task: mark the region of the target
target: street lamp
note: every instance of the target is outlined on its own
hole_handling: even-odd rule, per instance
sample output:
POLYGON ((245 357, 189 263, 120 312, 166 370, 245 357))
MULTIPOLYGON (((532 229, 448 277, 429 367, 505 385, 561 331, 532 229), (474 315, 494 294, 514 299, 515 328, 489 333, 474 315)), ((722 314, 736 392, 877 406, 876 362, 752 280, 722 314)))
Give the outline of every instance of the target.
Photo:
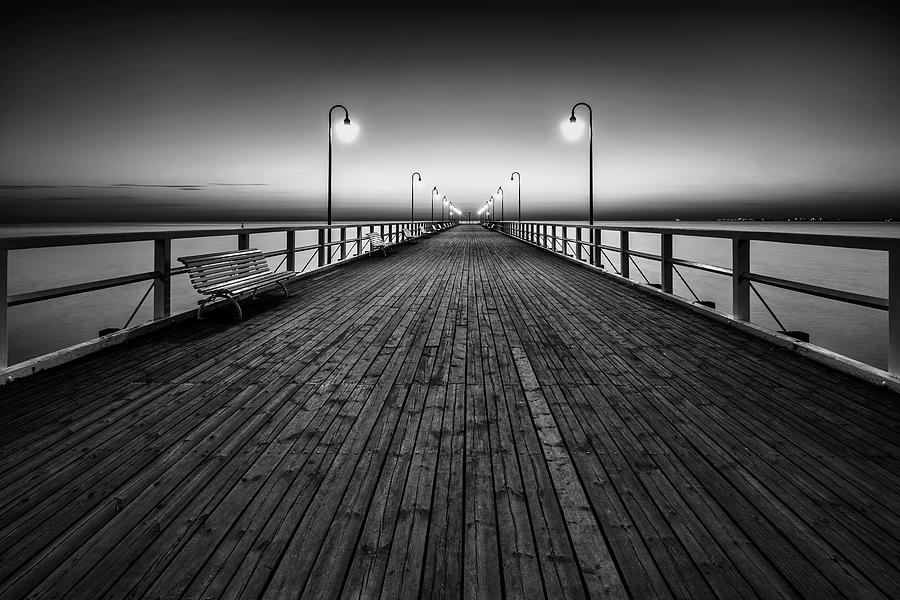
POLYGON ((435 200, 439 195, 438 189, 434 186, 432 192, 431 214, 431 219, 432 223, 434 220, 433 215, 434 217, 433 205, 435 200))
MULTIPOLYGON (((571 140, 577 139, 580 135, 583 127, 577 120, 575 116, 575 110, 580 106, 584 106, 588 111, 589 151, 589 216, 588 223, 592 226, 594 222, 593 197, 594 188, 593 181, 593 143, 592 120, 592 109, 590 105, 584 102, 578 102, 573 106, 567 123, 564 121, 562 125, 564 135, 571 140)), ((600 262, 597 256, 597 250, 595 246, 595 231, 591 226, 590 231, 590 252, 592 263, 595 259, 598 263, 600 262)))
POLYGON ((497 193, 499 197, 501 204, 501 221, 505 220, 504 219, 504 211, 503 192, 502 187, 498 187, 497 193))
POLYGON ((415 220, 414 215, 414 193, 416 178, 418 175, 418 181, 421 182, 421 174, 417 172, 413 172, 411 178, 411 227, 414 227, 415 220))
MULTIPOLYGON (((328 168, 327 191, 327 223, 330 227, 332 223, 332 141, 333 137, 332 130, 333 111, 337 108, 343 109, 345 116, 343 122, 343 126, 339 131, 339 136, 343 142, 352 142, 358 132, 358 128, 350 121, 348 109, 344 105, 336 104, 329 109, 328 118, 328 168)), ((329 243, 331 236, 331 230, 329 227, 329 243)))
MULTIPOLYGON (((577 120, 575 116, 575 111, 578 106, 582 106, 586 107, 588 111, 589 151, 589 224, 593 226, 593 146, 592 123, 592 110, 589 104, 582 102, 578 102, 573 106, 570 117, 567 122, 563 122, 562 127, 564 135, 571 140, 577 139, 580 135, 583 127, 577 120)), ((591 235, 593 238, 593 229, 591 235)))
POLYGON ((510 181, 514 180, 513 176, 517 176, 518 190, 518 221, 521 222, 521 176, 519 172, 516 171, 511 174, 510 181))
POLYGON ((449 204, 445 195, 442 199, 441 208, 441 219, 443 222, 444 218, 444 206, 449 204))

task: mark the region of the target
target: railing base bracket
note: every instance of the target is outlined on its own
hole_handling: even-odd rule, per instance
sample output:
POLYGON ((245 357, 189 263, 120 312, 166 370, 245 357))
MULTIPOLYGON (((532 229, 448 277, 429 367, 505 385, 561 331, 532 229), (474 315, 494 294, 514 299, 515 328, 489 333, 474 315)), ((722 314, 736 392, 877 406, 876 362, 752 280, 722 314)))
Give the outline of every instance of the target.
POLYGON ((779 333, 786 335, 803 342, 809 343, 810 339, 810 333, 797 330, 784 330, 779 333))

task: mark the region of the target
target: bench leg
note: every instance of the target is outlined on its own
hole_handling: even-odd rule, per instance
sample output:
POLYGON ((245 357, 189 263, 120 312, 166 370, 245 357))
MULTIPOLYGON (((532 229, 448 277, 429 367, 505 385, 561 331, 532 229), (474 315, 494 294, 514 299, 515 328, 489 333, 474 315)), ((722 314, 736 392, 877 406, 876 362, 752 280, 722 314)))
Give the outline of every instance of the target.
POLYGON ((206 305, 208 303, 214 299, 215 298, 211 296, 201 301, 199 306, 198 307, 196 317, 198 320, 202 320, 202 318, 201 314, 202 310, 206 305))
POLYGON ((288 290, 283 282, 278 282, 278 284, 282 289, 286 298, 289 298, 289 294, 288 290))
POLYGON ((243 319, 242 309, 237 301, 234 297, 229 295, 230 296, 211 296, 203 300, 198 308, 196 317, 198 320, 202 320, 201 312, 206 305, 210 302, 217 299, 222 297, 226 298, 233 303, 237 311, 239 320, 243 319))
POLYGON ((230 295, 226 297, 234 304, 238 314, 238 319, 241 320, 243 319, 242 310, 237 300, 232 296, 230 295))

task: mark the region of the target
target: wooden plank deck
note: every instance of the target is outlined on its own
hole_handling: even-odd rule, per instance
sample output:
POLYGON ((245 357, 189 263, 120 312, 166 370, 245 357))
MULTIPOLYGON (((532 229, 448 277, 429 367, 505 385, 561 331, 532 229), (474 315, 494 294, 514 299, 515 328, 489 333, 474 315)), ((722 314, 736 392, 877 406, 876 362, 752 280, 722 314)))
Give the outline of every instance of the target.
POLYGON ((581 598, 838 598, 900 598, 900 405, 897 397, 491 231, 462 226, 376 258, 360 260, 297 283, 292 299, 249 306, 245 322, 236 322, 227 308, 202 322, 185 323, 0 388, 0 597, 5 598, 581 598))

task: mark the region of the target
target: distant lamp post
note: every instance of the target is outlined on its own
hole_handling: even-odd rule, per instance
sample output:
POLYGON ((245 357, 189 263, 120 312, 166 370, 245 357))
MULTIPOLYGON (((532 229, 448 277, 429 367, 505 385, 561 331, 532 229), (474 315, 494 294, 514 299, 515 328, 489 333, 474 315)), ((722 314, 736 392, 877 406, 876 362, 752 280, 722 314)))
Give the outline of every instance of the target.
POLYGON ((510 181, 514 180, 513 176, 517 176, 518 190, 518 221, 521 222, 521 176, 519 172, 515 171, 511 174, 510 181))
POLYGON ((503 196, 503 192, 502 187, 498 187, 497 193, 499 197, 499 199, 501 203, 501 220, 502 222, 505 218, 504 207, 503 196))
POLYGON ((413 172, 411 178, 411 226, 413 226, 415 222, 414 211, 414 194, 415 188, 416 178, 418 175, 418 181, 421 182, 421 174, 417 172, 413 172))
POLYGON ((434 221, 434 214, 433 207, 435 199, 436 200, 439 195, 438 189, 434 186, 432 192, 431 213, 431 221, 434 221))
MULTIPOLYGON (((352 142, 355 138, 358 132, 358 127, 351 123, 348 110, 344 105, 336 104, 329 109, 328 118, 328 166, 327 189, 327 224, 332 225, 332 159, 333 131, 332 127, 333 121, 333 111, 338 108, 342 109, 345 114, 342 127, 338 129, 338 134, 341 140, 347 143, 352 142)), ((329 228, 329 242, 331 235, 331 231, 329 228)))
POLYGON ((442 199, 441 206, 441 219, 443 222, 444 218, 444 206, 449 204, 445 195, 442 199))

